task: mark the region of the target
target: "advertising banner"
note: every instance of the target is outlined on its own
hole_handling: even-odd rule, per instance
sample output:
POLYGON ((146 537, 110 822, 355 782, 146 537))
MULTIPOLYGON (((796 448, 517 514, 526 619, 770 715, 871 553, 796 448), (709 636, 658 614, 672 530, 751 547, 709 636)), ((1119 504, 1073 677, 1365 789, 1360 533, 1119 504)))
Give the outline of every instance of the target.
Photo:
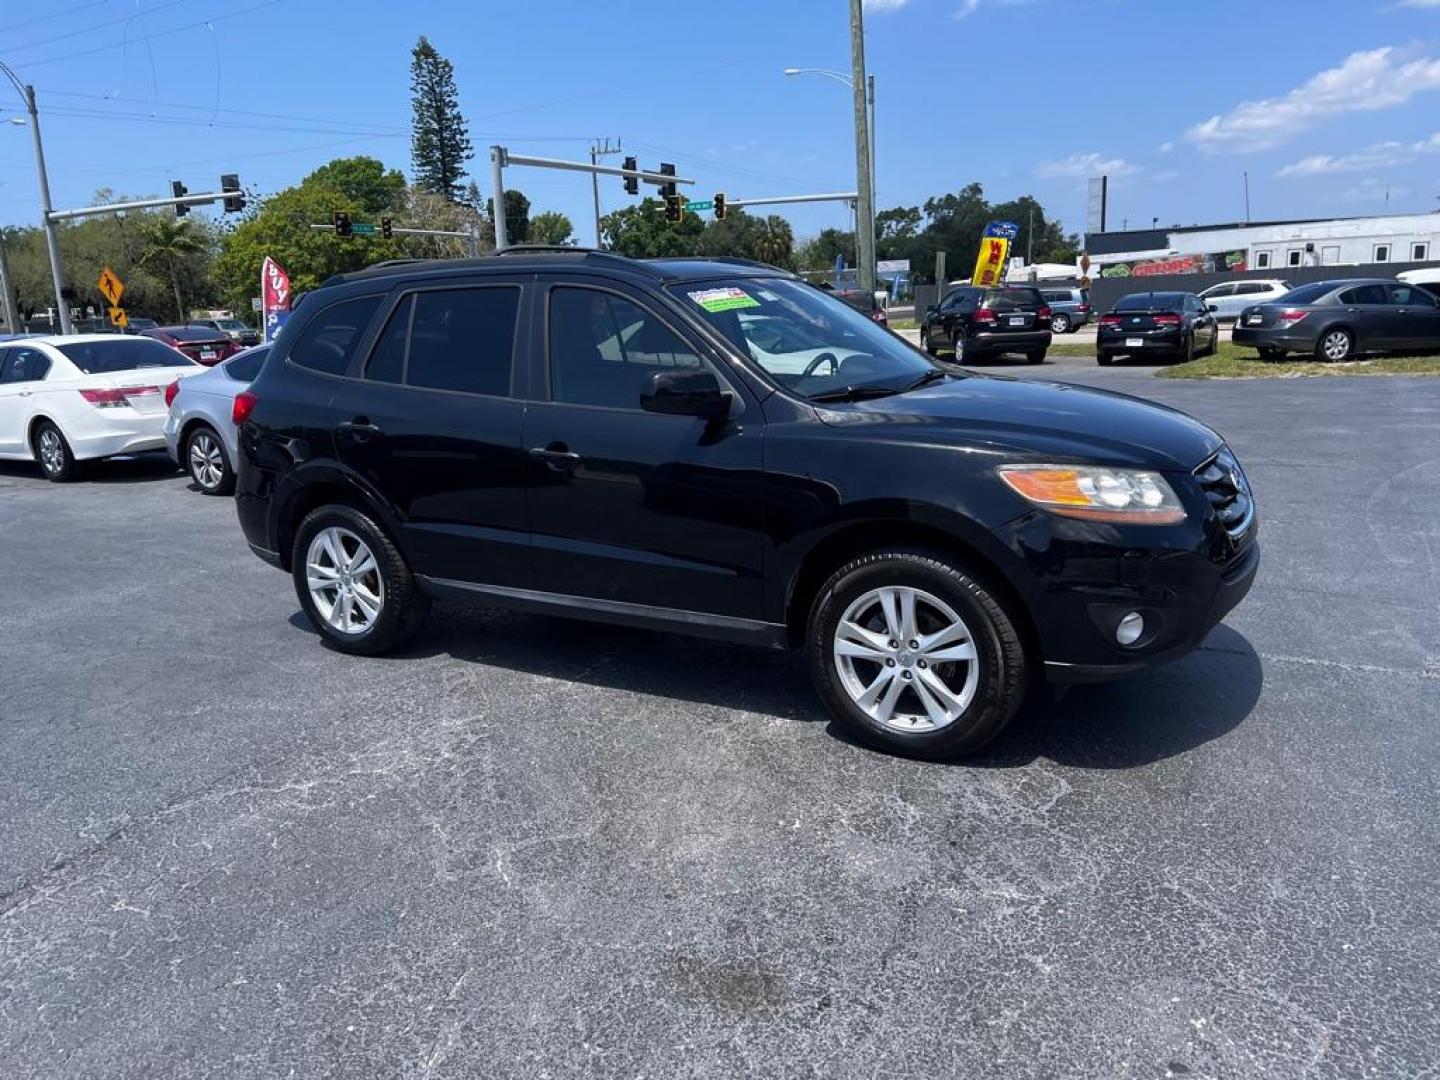
POLYGON ((976 286, 991 286, 1000 284, 1003 280, 1011 242, 1019 235, 1019 226, 1011 221, 990 222, 984 230, 971 283, 976 286))
POLYGON ((261 279, 261 303, 263 322, 263 341, 272 342, 290 314, 292 298, 290 282, 287 274, 273 258, 267 256, 262 264, 261 279))

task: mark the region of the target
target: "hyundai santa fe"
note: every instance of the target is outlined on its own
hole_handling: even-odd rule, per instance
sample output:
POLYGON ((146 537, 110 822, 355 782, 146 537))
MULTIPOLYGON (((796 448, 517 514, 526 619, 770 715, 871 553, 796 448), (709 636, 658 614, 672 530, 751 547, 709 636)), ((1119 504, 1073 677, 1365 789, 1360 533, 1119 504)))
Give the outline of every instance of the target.
POLYGON ((838 721, 876 747, 922 757, 956 756, 979 748, 1003 729, 1035 682, 1103 679, 1143 669, 1189 652, 1248 591, 1258 566, 1257 518, 1245 472, 1217 433, 1180 412, 1114 393, 937 368, 925 355, 850 307, 784 272, 735 259, 634 261, 607 252, 514 250, 475 260, 387 264, 330 279, 295 310, 256 381, 234 401, 241 450, 236 506, 247 541, 258 556, 291 574, 300 605, 327 644, 366 656, 395 649, 415 633, 435 599, 659 629, 772 648, 804 647, 818 693, 838 721))

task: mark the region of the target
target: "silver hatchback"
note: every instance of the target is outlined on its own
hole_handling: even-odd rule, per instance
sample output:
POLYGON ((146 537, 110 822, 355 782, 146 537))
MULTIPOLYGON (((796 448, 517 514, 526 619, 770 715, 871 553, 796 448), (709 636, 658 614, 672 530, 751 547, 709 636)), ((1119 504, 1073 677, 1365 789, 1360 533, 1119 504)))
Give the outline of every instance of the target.
POLYGON ((166 391, 170 409, 163 429, 168 455, 188 473, 201 491, 209 495, 227 495, 233 493, 238 452, 236 430, 232 415, 235 397, 246 389, 259 373, 271 347, 267 343, 244 351, 204 373, 179 382, 166 391))

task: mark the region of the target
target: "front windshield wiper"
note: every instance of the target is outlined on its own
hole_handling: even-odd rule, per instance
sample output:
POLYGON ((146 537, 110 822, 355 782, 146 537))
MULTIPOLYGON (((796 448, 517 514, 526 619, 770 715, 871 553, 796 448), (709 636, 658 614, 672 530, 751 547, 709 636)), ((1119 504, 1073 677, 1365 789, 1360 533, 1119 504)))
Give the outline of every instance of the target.
POLYGON ((922 387, 928 385, 933 382, 941 380, 947 377, 948 373, 939 369, 931 369, 903 388, 901 392, 908 392, 922 387))
POLYGON ((847 386, 841 389, 810 395, 809 400, 813 402, 852 402, 894 395, 900 393, 901 389, 877 385, 861 385, 859 386, 847 386))

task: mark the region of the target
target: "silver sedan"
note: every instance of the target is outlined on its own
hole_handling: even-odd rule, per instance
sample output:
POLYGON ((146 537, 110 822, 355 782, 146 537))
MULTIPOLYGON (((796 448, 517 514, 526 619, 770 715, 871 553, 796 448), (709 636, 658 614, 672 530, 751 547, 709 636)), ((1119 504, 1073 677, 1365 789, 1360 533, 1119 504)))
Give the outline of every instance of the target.
POLYGON ((209 495, 227 495, 233 493, 238 455, 236 428, 232 419, 234 400, 257 376, 271 347, 266 344, 250 348, 201 374, 181 381, 168 391, 169 413, 164 426, 164 436, 169 456, 187 472, 202 492, 209 495))

